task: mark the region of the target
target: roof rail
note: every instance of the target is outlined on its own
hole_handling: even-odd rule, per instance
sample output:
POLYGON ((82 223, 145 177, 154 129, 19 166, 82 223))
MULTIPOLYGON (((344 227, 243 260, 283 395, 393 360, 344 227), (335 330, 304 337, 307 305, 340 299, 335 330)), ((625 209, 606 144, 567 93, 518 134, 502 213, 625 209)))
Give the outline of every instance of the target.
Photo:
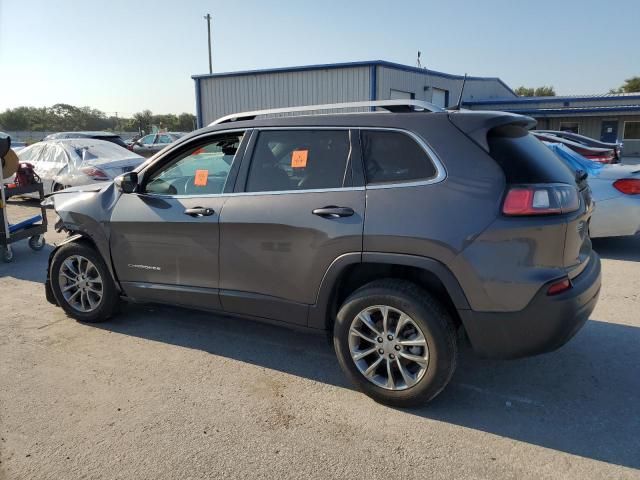
POLYGON ((212 126, 233 121, 252 120, 261 115, 268 115, 286 113, 292 113, 325 110, 357 108, 380 108, 392 112, 407 112, 416 111, 443 112, 445 110, 429 102, 417 100, 382 100, 378 101, 366 101, 300 106, 251 111, 231 114, 221 117, 208 125, 212 126))

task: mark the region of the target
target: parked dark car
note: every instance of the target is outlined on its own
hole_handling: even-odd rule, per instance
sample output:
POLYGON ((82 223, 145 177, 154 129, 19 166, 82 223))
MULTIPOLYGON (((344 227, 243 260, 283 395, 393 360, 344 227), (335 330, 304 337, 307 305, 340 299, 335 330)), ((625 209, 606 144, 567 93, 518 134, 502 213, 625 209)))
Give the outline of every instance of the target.
POLYGON ((604 164, 610 164, 619 163, 619 160, 616 156, 615 150, 611 148, 597 148, 584 145, 568 139, 563 138, 536 130, 532 132, 537 138, 543 141, 562 144, 586 158, 592 161, 604 164))
POLYGON ((600 259, 592 249, 587 227, 594 208, 586 182, 527 130, 536 123, 529 117, 499 112, 446 111, 415 99, 309 107, 309 111, 344 108, 382 108, 391 111, 263 118, 280 110, 232 115, 180 139, 153 159, 104 187, 69 189, 50 197, 61 220, 58 227, 71 235, 51 253, 46 284, 47 299, 81 322, 100 322, 115 314, 121 300, 182 305, 331 332, 340 366, 355 385, 377 401, 401 407, 431 400, 447 385, 455 370, 459 338, 466 335, 478 354, 506 359, 537 354, 559 348, 580 329, 596 305, 600 289, 600 259))
POLYGON ((623 147, 623 143, 611 143, 605 142, 572 132, 568 131, 540 130, 535 130, 538 132, 543 134, 566 139, 585 146, 597 148, 610 149, 614 151, 617 163, 621 160, 623 147))
POLYGON ((160 132, 158 133, 149 134, 140 138, 131 144, 129 148, 136 153, 145 157, 149 157, 153 155, 185 135, 183 132, 160 132))
POLYGON ((117 134, 109 132, 91 131, 81 131, 79 132, 61 132, 48 135, 43 140, 77 139, 82 138, 86 138, 102 140, 110 142, 127 149, 127 145, 123 139, 117 134))

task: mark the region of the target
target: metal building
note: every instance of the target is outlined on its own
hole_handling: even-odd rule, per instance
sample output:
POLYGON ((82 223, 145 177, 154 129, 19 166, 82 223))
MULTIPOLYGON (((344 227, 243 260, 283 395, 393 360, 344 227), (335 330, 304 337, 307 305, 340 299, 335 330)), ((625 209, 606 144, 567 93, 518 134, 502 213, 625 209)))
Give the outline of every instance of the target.
POLYGON ((568 130, 608 142, 623 141, 625 155, 640 155, 640 93, 592 95, 584 96, 524 97, 513 99, 503 99, 469 100, 464 102, 464 106, 471 109, 508 111, 531 116, 537 120, 539 129, 568 130))
MULTIPOLYGON (((197 118, 199 127, 206 125, 218 118, 231 113, 261 109, 330 103, 409 98, 428 101, 445 108, 457 102, 464 76, 455 75, 382 61, 370 61, 235 72, 206 75, 194 75, 197 118)), ((463 100, 469 101, 512 98, 518 97, 500 78, 467 77, 463 100)))

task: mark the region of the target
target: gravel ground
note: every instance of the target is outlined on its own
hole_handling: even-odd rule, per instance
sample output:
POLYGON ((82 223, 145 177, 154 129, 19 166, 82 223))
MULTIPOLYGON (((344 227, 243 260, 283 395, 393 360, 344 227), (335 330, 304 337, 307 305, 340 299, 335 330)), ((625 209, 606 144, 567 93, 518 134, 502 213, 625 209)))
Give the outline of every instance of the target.
MULTIPOLYGON (((31 252, 24 241, 16 246, 14 264, 0 264, 0 479, 23 479, 342 478, 579 478, 640 478, 640 237, 599 241, 594 244, 603 257, 603 291, 592 318, 578 336, 557 352, 527 359, 501 362, 477 359, 465 349, 451 385, 430 405, 412 410, 397 410, 378 405, 352 389, 343 377, 325 337, 221 316, 166 307, 128 306, 120 317, 96 326, 79 324, 45 301, 42 283, 50 245, 38 253, 31 252)), ((16 201, 9 209, 12 220, 31 215, 36 209, 16 201)), ((49 232, 47 242, 59 241, 63 237, 49 232)))

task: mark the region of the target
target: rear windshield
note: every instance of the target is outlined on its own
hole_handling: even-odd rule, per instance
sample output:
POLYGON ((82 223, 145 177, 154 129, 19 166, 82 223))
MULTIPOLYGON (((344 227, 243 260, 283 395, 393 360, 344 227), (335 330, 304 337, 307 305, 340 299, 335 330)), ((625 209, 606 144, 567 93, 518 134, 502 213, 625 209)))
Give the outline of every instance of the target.
POLYGON ((508 183, 512 184, 527 183, 557 183, 576 184, 575 174, 548 148, 539 140, 522 127, 510 125, 496 128, 490 131, 488 138, 491 156, 502 168, 508 183))

